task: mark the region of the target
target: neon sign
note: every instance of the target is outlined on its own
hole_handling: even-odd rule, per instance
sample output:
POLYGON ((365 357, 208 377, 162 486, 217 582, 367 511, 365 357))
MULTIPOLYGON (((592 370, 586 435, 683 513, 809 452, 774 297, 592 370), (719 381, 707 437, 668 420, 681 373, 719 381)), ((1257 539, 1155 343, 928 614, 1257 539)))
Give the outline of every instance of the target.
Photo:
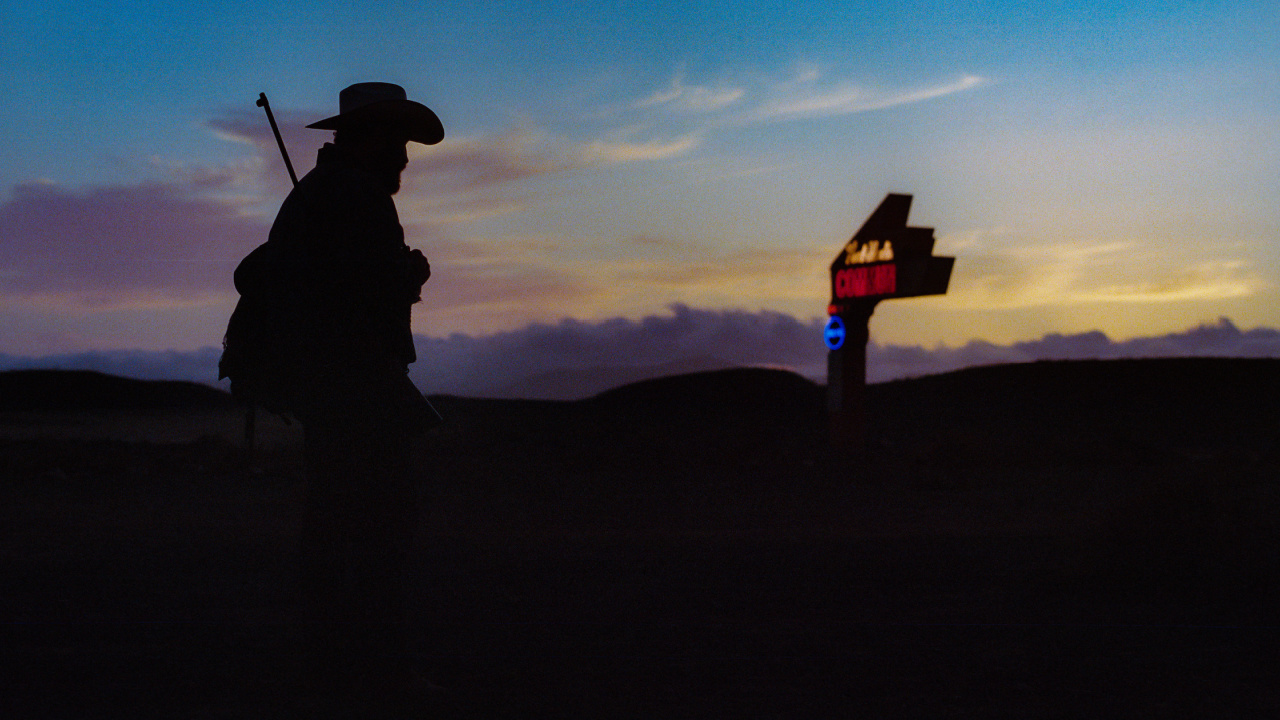
POLYGON ((843 299, 891 295, 897 292, 897 265, 891 262, 856 266, 839 270, 834 273, 833 278, 835 299, 839 300, 843 299))
POLYGON ((934 256, 932 252, 935 241, 933 228, 908 226, 907 221, 912 197, 908 195, 889 193, 848 242, 844 244, 830 266, 831 299, 829 315, 841 314, 885 299, 944 294, 946 290, 954 258, 934 256))
POLYGON ((863 242, 852 241, 846 245, 844 265, 865 264, 879 262, 890 261, 894 259, 893 246, 891 240, 872 240, 863 242))

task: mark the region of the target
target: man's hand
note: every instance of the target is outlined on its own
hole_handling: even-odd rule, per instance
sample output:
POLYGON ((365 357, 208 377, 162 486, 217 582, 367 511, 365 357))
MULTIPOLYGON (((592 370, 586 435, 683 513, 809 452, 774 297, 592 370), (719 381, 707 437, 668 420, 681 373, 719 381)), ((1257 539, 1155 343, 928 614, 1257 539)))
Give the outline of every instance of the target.
POLYGON ((428 260, 420 250, 416 249, 412 249, 409 253, 408 257, 409 263, 409 278, 419 287, 427 282, 431 275, 431 268, 428 260))

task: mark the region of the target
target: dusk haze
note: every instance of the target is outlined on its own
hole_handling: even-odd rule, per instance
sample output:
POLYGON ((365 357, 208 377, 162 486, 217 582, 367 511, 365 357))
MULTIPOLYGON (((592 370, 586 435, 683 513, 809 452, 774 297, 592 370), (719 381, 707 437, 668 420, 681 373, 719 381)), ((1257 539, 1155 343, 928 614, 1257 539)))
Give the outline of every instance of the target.
POLYGON ((1275 662, 1280 597, 1280 3, 1103 1, 469 2, 78 2, 7 2, 0 14, 0 133, 0 622, 8 664, 0 718, 400 719, 411 718, 1280 718, 1275 662))

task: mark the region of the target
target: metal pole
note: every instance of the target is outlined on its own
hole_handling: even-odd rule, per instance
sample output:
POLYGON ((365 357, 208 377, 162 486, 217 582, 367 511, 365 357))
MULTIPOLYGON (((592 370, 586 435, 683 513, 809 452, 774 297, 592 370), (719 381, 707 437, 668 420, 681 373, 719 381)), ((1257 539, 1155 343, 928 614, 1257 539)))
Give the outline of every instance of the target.
POLYGON ((830 436, 833 447, 843 452, 861 456, 866 452, 867 415, 866 392, 866 353, 869 340, 869 323, 879 299, 861 299, 847 304, 839 315, 845 325, 845 336, 842 346, 828 352, 828 406, 830 422, 830 436))

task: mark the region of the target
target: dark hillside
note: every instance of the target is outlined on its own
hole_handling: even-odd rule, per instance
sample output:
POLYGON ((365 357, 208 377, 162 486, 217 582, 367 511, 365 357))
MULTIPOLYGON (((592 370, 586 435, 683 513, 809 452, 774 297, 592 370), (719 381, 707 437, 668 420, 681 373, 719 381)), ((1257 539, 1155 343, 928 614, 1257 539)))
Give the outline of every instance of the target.
POLYGON ((611 447, 615 457, 625 457, 629 463, 663 468, 669 473, 710 474, 713 478, 738 472, 744 464, 782 470, 792 469, 820 450, 825 435, 824 388, 788 371, 744 368, 681 375, 644 381, 614 389, 582 402, 582 412, 596 420, 582 429, 602 447, 611 447))
MULTIPOLYGON (((447 420, 424 444, 421 468, 428 508, 413 554, 414 618, 406 632, 414 663, 446 690, 434 716, 647 718, 1044 717, 1261 717, 1280 717, 1273 667, 1280 626, 1280 360, 1184 360, 1053 362, 980 368, 870 387, 870 438, 865 455, 828 447, 823 388, 787 372, 756 369, 698 373, 636 383, 578 402, 432 398, 447 420)), ((298 605, 291 579, 304 491, 297 440, 259 447, 249 468, 234 431, 182 443, 34 434, 0 440, 0 587, 12 692, 0 694, 0 717, 295 718, 296 700, 298 605)), ((193 408, 215 391, 61 374, 5 385, 27 393, 13 423, 45 409, 51 428, 146 398, 155 411, 109 414, 111 422, 205 422, 193 408)))
POLYGON ((202 384, 178 381, 144 381, 86 371, 40 370, 0 371, 0 411, 68 411, 114 409, 155 409, 190 410, 224 408, 233 405, 229 394, 202 384))
POLYGON ((896 421, 931 430, 957 423, 1020 428, 1030 421, 1044 425, 1060 422, 1189 430, 1218 436, 1232 427, 1252 427, 1280 420, 1280 359, 1179 358, 1171 359, 1092 361, 1051 361, 972 368, 923 378, 896 381, 873 386, 871 393, 877 411, 892 425, 896 421))
POLYGON ((873 442, 900 448, 914 446, 923 450, 940 450, 957 462, 1045 462, 1086 458, 1095 461, 1124 460, 1150 454, 1180 456, 1227 452, 1272 453, 1280 436, 1280 359, 1181 358, 1177 359, 1042 362, 973 368, 940 375, 871 386, 869 396, 873 442))
POLYGON ((801 416, 812 413, 814 405, 822 403, 823 389, 802 377, 786 371, 757 368, 738 368, 672 376, 633 383, 600 394, 588 401, 602 411, 659 420, 679 416, 705 419, 720 416, 756 420, 764 418, 801 416))

